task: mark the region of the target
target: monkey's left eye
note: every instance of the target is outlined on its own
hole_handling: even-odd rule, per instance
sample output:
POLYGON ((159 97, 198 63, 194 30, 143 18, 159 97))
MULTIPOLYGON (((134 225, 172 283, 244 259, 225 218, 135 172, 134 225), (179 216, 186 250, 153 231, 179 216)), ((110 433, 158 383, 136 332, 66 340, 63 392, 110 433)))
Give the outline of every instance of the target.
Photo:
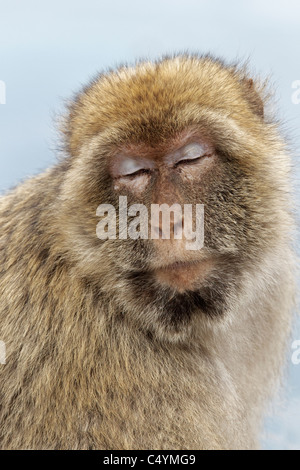
POLYGON ((174 166, 175 168, 180 165, 184 165, 195 164, 202 160, 205 157, 209 156, 209 153, 207 147, 203 145, 196 143, 195 143, 185 146, 182 153, 182 158, 177 161, 174 166))
POLYGON ((206 154, 197 157, 186 159, 181 160, 175 164, 175 168, 182 164, 194 164, 198 162, 207 155, 206 154))

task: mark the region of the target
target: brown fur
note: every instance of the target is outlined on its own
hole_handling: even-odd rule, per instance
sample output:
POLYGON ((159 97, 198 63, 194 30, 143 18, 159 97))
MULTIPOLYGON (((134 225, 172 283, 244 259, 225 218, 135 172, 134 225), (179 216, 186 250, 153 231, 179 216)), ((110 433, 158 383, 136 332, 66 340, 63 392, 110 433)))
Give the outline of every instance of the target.
MULTIPOLYGON (((0 365, 0 445, 2 449, 236 449, 257 447, 264 407, 280 376, 290 326, 294 287, 290 235, 289 158, 276 128, 263 114, 264 91, 260 85, 247 78, 243 69, 226 66, 210 57, 178 56, 153 63, 140 63, 135 67, 124 67, 98 77, 75 98, 63 123, 66 146, 66 157, 50 170, 25 182, 2 198, 0 204, 0 300, 0 339, 6 343, 7 357, 5 365, 0 365), (117 149, 140 145, 144 148, 160 150, 173 147, 183 132, 199 132, 214 143, 219 161, 200 184, 178 183, 184 201, 205 203, 205 250, 217 259, 217 266, 201 290, 203 305, 188 315, 182 306, 194 301, 193 294, 188 300, 168 287, 153 281, 148 267, 157 260, 151 241, 111 240, 103 242, 96 237, 96 208, 101 203, 117 203, 118 193, 113 190, 108 171, 110 160, 117 149)), ((175 255, 170 245, 164 251, 171 264, 175 255)), ((139 202, 151 203, 147 192, 139 202)))

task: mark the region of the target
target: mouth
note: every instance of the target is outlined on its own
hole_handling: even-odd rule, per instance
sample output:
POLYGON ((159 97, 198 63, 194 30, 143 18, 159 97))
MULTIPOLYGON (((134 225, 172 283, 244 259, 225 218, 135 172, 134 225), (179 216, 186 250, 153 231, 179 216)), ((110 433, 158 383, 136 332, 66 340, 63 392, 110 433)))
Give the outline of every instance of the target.
POLYGON ((193 267, 199 264, 201 262, 197 260, 193 260, 195 261, 177 261, 170 264, 163 265, 157 268, 159 270, 169 270, 185 268, 193 267))
POLYGON ((213 318, 222 316, 226 309, 228 293, 235 287, 232 283, 229 275, 231 267, 237 270, 233 263, 226 264, 227 270, 223 270, 224 266, 220 261, 219 257, 210 255, 200 260, 178 261, 162 264, 160 259, 160 265, 150 266, 145 270, 138 269, 127 272, 128 287, 134 299, 142 298, 144 304, 151 308, 151 312, 156 312, 158 318, 162 325, 174 325, 179 328, 184 328, 195 314, 201 314, 213 318))
POLYGON ((163 266, 159 267, 154 270, 154 275, 157 281, 163 285, 171 287, 179 292, 182 292, 194 290, 200 287, 208 276, 214 266, 214 263, 212 259, 206 259, 206 260, 185 262, 179 261, 163 266))

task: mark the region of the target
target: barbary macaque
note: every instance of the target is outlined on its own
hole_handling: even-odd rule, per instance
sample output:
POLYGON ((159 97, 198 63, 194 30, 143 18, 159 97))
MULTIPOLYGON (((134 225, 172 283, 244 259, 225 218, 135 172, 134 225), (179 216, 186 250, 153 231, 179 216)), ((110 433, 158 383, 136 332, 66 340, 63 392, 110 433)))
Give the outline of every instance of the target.
POLYGON ((251 449, 258 447, 265 409, 280 379, 291 322, 294 296, 294 255, 291 246, 293 224, 289 176, 290 158, 276 125, 266 112, 266 92, 263 84, 249 77, 244 67, 227 65, 211 56, 176 55, 151 62, 140 62, 134 67, 123 67, 100 75, 75 97, 61 122, 65 155, 49 170, 23 183, 0 199, 0 263, 0 338, 6 346, 6 362, 0 365, 0 447, 6 449, 251 449), (145 222, 140 232, 136 224, 131 237, 123 235, 138 214, 128 211, 127 227, 120 218, 120 203, 126 199, 127 208, 135 204, 145 222), (187 249, 191 239, 186 233, 198 233, 195 207, 204 207, 203 243, 194 249, 187 249), (169 214, 170 236, 165 236, 164 217, 145 217, 165 205, 172 209, 169 214), (115 222, 114 237, 103 236, 105 214, 107 223, 115 222), (174 210, 186 207, 193 208, 188 221, 187 212, 174 210))

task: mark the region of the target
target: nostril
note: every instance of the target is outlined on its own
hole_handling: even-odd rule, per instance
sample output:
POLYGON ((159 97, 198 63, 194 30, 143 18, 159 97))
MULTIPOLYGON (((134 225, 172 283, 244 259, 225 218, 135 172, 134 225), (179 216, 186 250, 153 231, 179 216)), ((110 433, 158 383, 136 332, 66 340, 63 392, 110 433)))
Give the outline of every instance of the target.
POLYGON ((162 238, 163 234, 163 232, 160 226, 153 226, 152 224, 151 229, 152 237, 155 238, 162 238), (152 236, 155 235, 154 237, 152 236))
MULTIPOLYGON (((151 238, 156 239, 164 239, 168 240, 173 239, 182 239, 183 235, 184 222, 184 218, 181 209, 179 210, 176 206, 174 209, 174 203, 171 207, 171 211, 169 205, 166 210, 166 208, 160 209, 158 213, 151 211, 151 217, 150 221, 151 231, 151 238)), ((167 206, 167 204, 164 205, 167 206)))
POLYGON ((173 225, 173 229, 174 237, 181 237, 184 226, 184 221, 182 218, 175 223, 173 225))
POLYGON ((159 236, 159 238, 162 238, 163 236, 163 232, 161 227, 157 227, 157 232, 159 236))
POLYGON ((176 238, 180 238, 182 237, 183 229, 183 220, 178 220, 175 224, 171 221, 168 227, 162 225, 161 223, 160 226, 155 225, 153 226, 152 224, 152 230, 151 230, 153 239, 154 238, 165 239, 176 238))

